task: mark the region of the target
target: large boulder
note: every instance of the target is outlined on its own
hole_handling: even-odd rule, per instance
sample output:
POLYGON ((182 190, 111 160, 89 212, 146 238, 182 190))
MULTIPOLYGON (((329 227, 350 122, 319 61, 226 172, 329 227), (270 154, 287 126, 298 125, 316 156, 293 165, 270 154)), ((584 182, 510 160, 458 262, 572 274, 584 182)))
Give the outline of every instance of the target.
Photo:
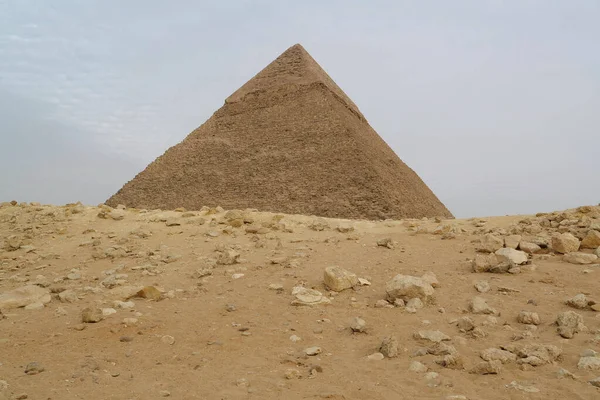
POLYGON ((324 274, 324 282, 327 287, 331 290, 336 292, 340 292, 346 289, 349 289, 359 284, 357 275, 351 272, 339 267, 335 266, 330 266, 325 269, 324 274))
POLYGON ((425 303, 433 303, 435 300, 434 296, 435 291, 431 284, 423 279, 418 277, 398 274, 386 284, 386 291, 388 299, 392 302, 397 299, 401 299, 407 301, 414 298, 418 298, 425 303))
POLYGON ((500 248, 504 247, 504 241, 502 238, 490 233, 488 233, 481 238, 479 246, 477 247, 477 251, 488 253, 493 253, 500 248))
POLYGON ((600 247, 600 232, 595 230, 590 230, 581 242, 581 248, 585 248, 594 249, 600 247))
POLYGON ((49 290, 35 285, 28 285, 0 294, 0 309, 8 309, 24 307, 34 304, 45 304, 51 302, 51 296, 49 290))
POLYGON ((563 261, 573 264, 578 264, 582 265, 587 264, 592 264, 598 260, 598 255, 579 252, 573 252, 564 255, 563 261))
POLYGON ((511 262, 517 265, 525 264, 529 258, 525 252, 513 249, 514 248, 502 248, 496 251, 495 253, 498 258, 500 262, 511 262))
POLYGON ((580 246, 580 242, 578 238, 570 233, 566 232, 565 233, 559 234, 552 237, 551 246, 555 252, 564 254, 578 251, 580 246))

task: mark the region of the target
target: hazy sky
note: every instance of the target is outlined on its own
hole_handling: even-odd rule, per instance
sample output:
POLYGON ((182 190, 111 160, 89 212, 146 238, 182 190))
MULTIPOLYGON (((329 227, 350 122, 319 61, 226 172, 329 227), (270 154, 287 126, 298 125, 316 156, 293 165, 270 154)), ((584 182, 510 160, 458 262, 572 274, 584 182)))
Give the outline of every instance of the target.
POLYGON ((80 200, 91 205, 103 202, 154 159, 210 117, 235 90, 292 44, 301 43, 359 107, 368 121, 400 157, 412 167, 457 217, 513 214, 555 210, 600 202, 600 0, 373 1, 351 0, 268 1, 128 0, 0 0, 0 200, 36 201, 60 204, 80 200))

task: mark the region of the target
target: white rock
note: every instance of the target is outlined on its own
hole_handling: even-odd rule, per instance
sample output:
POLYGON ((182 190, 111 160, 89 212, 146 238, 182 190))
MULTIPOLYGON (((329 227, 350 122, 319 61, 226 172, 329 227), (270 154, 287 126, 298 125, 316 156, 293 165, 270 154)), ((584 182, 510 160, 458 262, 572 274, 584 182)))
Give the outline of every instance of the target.
POLYGON ((519 250, 523 251, 526 253, 531 254, 535 254, 541 251, 541 247, 538 245, 534 243, 523 241, 522 240, 519 244, 519 250))
POLYGON ((414 334, 413 337, 418 340, 425 340, 430 341, 436 343, 440 343, 443 341, 448 341, 452 339, 449 336, 438 330, 434 331, 430 330, 424 331, 419 331, 414 334))
POLYGON ((324 274, 324 282, 327 287, 331 290, 338 292, 351 288, 358 285, 358 279, 357 275, 351 272, 339 267, 335 266, 330 266, 325 269, 324 274))
POLYGON ((586 329, 584 324, 582 316, 572 311, 566 311, 558 314, 556 322, 558 329, 557 329, 560 336, 569 339, 573 337, 575 333, 581 332, 586 329))
POLYGON ((488 292, 491 289, 488 281, 479 281, 474 284, 475 289, 479 292, 482 293, 488 292))
POLYGON ((551 246, 554 251, 558 253, 564 253, 562 254, 578 251, 580 246, 580 242, 578 238, 572 235, 571 233, 565 232, 566 233, 559 234, 552 237, 551 246))
POLYGON ((518 315, 517 319, 519 323, 526 324, 535 325, 539 325, 541 322, 539 315, 535 312, 521 311, 518 315))
POLYGON ((9 309, 23 307, 32 304, 48 304, 51 300, 51 296, 48 289, 33 285, 28 285, 0 294, 0 309, 9 309))
POLYGON ((600 370, 600 357, 594 356, 588 356, 586 357, 581 357, 577 365, 578 369, 591 370, 593 371, 600 370))
POLYGON ((507 248, 517 249, 522 238, 520 235, 510 235, 504 238, 504 243, 507 248))
POLYGON ((491 307, 487 304, 486 300, 480 297, 474 297, 469 303, 469 311, 475 314, 489 314, 496 315, 499 313, 495 309, 491 307))
POLYGON ((433 303, 435 299, 434 298, 435 290, 431 285, 422 279, 417 277, 399 274, 386 284, 386 291, 388 300, 392 301, 398 298, 405 300, 408 300, 414 298, 419 298, 425 303, 433 303))
POLYGON ((589 304, 589 300, 587 298, 585 294, 577 294, 577 295, 570 299, 566 300, 566 304, 574 308, 581 309, 585 309, 587 308, 589 304))
POLYGON ((495 253, 498 258, 500 262, 512 262, 517 265, 525 264, 528 260, 528 257, 526 253, 522 251, 516 250, 512 248, 503 248, 496 251, 495 253))
POLYGON ((563 257, 563 261, 573 264, 585 265, 586 264, 591 264, 598 260, 598 255, 579 252, 572 252, 564 255, 563 257))
POLYGON ((488 233, 481 238, 480 244, 477 250, 482 252, 493 253, 499 249, 503 248, 504 244, 504 240, 494 234, 488 233))
POLYGON ((297 306, 310 306, 322 304, 328 304, 331 302, 327 297, 323 296, 321 292, 313 289, 309 289, 301 286, 297 286, 292 289, 292 294, 295 298, 291 304, 297 306))
POLYGON ((409 371, 419 373, 424 373, 428 371, 428 367, 422 363, 418 361, 412 361, 409 367, 409 371))

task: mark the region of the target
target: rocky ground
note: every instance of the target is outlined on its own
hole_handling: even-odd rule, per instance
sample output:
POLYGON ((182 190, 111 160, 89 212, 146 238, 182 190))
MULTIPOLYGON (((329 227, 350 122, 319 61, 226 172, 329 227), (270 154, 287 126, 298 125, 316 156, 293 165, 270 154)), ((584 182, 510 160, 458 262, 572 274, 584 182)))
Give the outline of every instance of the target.
POLYGON ((586 207, 548 214, 463 220, 354 221, 220 209, 157 211, 71 205, 61 207, 3 202, 0 212, 0 399, 279 399, 600 399, 600 269, 600 207, 586 207))

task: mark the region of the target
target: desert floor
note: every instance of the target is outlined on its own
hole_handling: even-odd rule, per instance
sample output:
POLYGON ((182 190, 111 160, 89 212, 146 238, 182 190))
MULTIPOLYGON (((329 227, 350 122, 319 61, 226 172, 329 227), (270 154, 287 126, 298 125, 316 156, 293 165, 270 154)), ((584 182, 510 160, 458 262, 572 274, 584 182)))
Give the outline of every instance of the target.
POLYGON ((354 399, 600 399, 600 382, 589 383, 600 375, 600 314, 594 300, 600 300, 600 264, 594 260, 594 248, 578 250, 587 255, 568 263, 551 237, 570 231, 580 241, 600 223, 600 207, 587 207, 544 215, 449 220, 357 221, 327 219, 306 216, 214 209, 198 211, 154 211, 73 205, 4 204, 0 208, 0 383, 0 399, 354 399), (495 239, 513 248, 525 241, 541 246, 523 262, 509 263, 510 272, 474 272, 473 262, 478 250, 493 251, 495 239), (435 292, 405 306, 390 295, 390 282, 398 274, 417 277, 435 292), (351 272, 338 283, 353 286, 339 292, 330 291, 324 284, 324 270, 333 265, 351 272), (583 318, 562 337, 555 322, 560 313, 572 311, 583 318), (318 290, 299 299, 321 304, 303 305, 292 292, 295 287, 318 290), (471 303, 478 296, 490 306, 482 310, 472 308, 471 303), (565 301, 583 293, 584 304, 565 301), (538 314, 531 318, 518 317, 523 310, 538 314), (393 345, 379 349, 384 339, 393 345))

